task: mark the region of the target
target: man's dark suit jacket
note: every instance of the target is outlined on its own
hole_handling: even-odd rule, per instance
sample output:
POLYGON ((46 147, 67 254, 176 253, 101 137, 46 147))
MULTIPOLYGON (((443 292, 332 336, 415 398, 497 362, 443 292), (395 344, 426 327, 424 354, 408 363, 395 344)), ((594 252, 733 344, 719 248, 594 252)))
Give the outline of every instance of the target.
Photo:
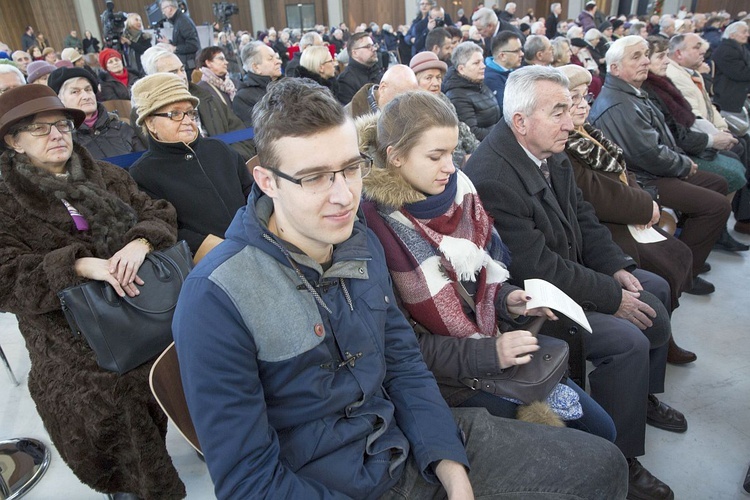
MULTIPOLYGON (((557 286, 585 309, 613 315, 621 303, 622 289, 612 276, 619 269, 635 269, 635 262, 614 243, 608 230, 599 222, 591 205, 585 201, 575 183, 572 167, 566 153, 556 154, 547 159, 551 177, 552 189, 546 182, 540 170, 522 149, 506 122, 501 120, 471 156, 464 170, 476 187, 484 207, 494 219, 495 226, 511 253, 510 273, 514 283, 522 287, 524 279, 541 278, 557 286)), ((578 330, 562 317, 560 321, 546 323, 542 332, 562 338, 565 333, 575 334, 578 330)), ((571 352, 571 362, 575 366, 575 358, 571 352)))

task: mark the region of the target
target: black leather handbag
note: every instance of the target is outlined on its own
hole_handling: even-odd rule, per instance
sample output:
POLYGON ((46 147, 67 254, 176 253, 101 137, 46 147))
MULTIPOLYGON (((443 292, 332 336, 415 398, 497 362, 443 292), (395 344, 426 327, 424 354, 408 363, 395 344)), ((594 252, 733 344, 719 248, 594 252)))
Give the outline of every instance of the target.
POLYGON ((98 365, 104 369, 115 372, 121 375, 155 358, 172 342, 171 324, 178 297, 183 283, 193 266, 191 253, 186 241, 181 241, 167 250, 150 252, 137 272, 145 284, 139 287, 140 294, 135 297, 119 297, 110 284, 102 281, 92 281, 64 289, 58 293, 62 309, 74 335, 82 335, 96 355, 98 365))

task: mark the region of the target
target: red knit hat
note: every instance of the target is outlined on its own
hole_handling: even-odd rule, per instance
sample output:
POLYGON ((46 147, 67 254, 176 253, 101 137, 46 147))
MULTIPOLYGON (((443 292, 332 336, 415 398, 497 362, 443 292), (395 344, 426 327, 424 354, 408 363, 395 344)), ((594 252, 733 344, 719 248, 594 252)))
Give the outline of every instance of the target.
POLYGON ((106 48, 100 52, 98 57, 101 68, 106 70, 106 65, 108 60, 113 57, 116 57, 122 60, 122 55, 117 51, 110 48, 106 48))

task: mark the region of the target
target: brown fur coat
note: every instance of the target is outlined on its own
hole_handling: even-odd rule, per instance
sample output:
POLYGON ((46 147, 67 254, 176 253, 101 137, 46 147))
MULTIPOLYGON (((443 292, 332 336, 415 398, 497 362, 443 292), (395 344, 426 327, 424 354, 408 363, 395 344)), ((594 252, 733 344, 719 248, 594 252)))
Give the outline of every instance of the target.
POLYGON ((28 382, 29 390, 52 441, 62 457, 81 481, 101 492, 132 492, 143 498, 182 498, 186 494, 165 447, 167 420, 150 393, 148 382, 149 363, 122 376, 100 369, 91 350, 83 339, 74 337, 61 311, 57 291, 83 281, 74 271, 75 260, 84 257, 109 258, 113 248, 143 236, 159 249, 173 244, 176 238, 176 215, 171 205, 141 193, 126 171, 109 164, 93 160, 84 148, 76 146, 68 165, 70 186, 60 186, 50 176, 30 165, 26 156, 6 151, 0 158, 0 309, 16 314, 30 354, 31 366, 28 382), (81 195, 98 198, 90 204, 80 199, 71 202, 87 219, 92 230, 81 234, 60 199, 81 195))

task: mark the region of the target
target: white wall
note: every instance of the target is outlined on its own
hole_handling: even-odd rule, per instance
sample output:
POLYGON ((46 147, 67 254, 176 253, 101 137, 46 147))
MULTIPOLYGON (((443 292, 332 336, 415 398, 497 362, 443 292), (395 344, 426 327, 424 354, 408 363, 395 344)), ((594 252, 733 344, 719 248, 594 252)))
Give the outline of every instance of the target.
POLYGON ((343 5, 341 0, 327 0, 328 22, 328 26, 337 26, 344 21, 343 16, 343 5))
POLYGON ((102 12, 96 12, 93 0, 74 0, 76 14, 80 24, 80 28, 79 37, 82 38, 86 30, 90 31, 94 37, 102 41, 100 20, 99 16, 102 12))
POLYGON ((263 0, 248 0, 252 21, 253 27, 251 32, 253 36, 259 31, 265 31, 267 28, 265 11, 264 4, 263 0))

